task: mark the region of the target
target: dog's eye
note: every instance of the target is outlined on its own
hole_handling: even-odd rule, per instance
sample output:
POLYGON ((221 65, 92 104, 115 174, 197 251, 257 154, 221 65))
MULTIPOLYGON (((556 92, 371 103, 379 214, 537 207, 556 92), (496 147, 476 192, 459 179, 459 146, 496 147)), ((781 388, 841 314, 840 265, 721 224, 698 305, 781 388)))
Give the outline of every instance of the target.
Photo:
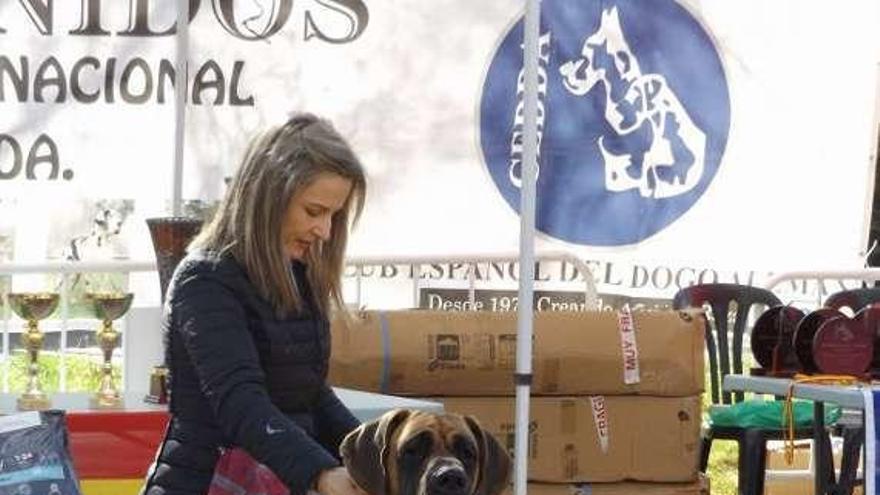
POLYGON ((401 456, 407 460, 420 460, 426 452, 430 449, 431 439, 430 435, 424 434, 420 434, 407 442, 401 451, 401 456))
POLYGON ((476 450, 473 444, 463 438, 459 437, 454 442, 453 449, 458 457, 463 461, 467 462, 476 460, 476 450))
POLYGON ((420 450, 417 445, 407 445, 402 452, 402 457, 409 459, 414 459, 420 457, 420 450))

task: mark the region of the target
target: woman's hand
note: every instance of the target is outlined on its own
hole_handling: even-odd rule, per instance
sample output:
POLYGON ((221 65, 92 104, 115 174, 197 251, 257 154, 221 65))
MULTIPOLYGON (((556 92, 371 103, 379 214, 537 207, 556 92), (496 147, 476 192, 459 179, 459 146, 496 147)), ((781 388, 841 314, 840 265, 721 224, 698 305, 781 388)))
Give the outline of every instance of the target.
POLYGON ((368 495, 364 491, 360 489, 351 477, 345 467, 337 467, 319 472, 315 487, 321 495, 368 495))

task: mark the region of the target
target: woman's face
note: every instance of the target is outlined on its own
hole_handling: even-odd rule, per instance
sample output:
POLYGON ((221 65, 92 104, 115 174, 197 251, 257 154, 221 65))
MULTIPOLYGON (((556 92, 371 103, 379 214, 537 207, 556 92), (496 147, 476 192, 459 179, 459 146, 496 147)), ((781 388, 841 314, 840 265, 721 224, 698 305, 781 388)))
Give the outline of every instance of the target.
POLYGON ((285 254, 291 259, 303 261, 311 246, 316 243, 328 240, 330 236, 333 217, 344 205, 352 189, 352 181, 332 173, 327 172, 318 175, 312 183, 293 195, 284 214, 281 235, 285 254))

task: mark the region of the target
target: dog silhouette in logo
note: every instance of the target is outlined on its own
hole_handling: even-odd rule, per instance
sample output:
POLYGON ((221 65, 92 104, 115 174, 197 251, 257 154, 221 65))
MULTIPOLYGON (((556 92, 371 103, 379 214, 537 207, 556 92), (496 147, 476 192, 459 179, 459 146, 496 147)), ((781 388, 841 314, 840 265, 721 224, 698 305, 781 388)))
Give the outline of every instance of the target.
POLYGON ((604 118, 615 134, 599 136, 598 145, 604 162, 605 188, 610 192, 622 192, 636 189, 644 198, 669 198, 688 192, 698 184, 703 174, 706 136, 704 132, 696 126, 662 74, 643 73, 636 58, 625 39, 616 6, 603 11, 599 28, 584 40, 580 57, 562 64, 559 69, 566 89, 573 95, 582 96, 601 86, 605 91, 604 118))

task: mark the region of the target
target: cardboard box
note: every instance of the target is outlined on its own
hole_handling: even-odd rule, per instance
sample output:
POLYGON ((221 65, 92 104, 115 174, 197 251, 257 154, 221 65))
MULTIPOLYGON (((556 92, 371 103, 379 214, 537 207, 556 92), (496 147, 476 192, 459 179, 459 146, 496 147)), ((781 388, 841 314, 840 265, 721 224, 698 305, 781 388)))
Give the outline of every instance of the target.
MULTIPOLYGON (((766 452, 767 450, 765 469, 768 471, 782 471, 805 470, 811 469, 812 463, 812 440, 797 440, 794 445, 792 464, 790 466, 785 459, 785 441, 767 441, 766 452)), ((840 448, 832 451, 836 463, 839 463, 840 448)))
MULTIPOLYGON (((689 483, 646 483, 638 482, 604 483, 552 484, 546 483, 528 483, 527 491, 529 495, 706 495, 710 494, 708 478, 701 476, 698 481, 689 483)), ((502 495, 513 495, 513 489, 511 488, 502 495)))
MULTIPOLYGON (((517 316, 511 312, 449 312, 408 310, 364 313, 350 326, 338 321, 333 324, 333 346, 330 365, 330 382, 337 386, 390 394, 420 396, 507 396, 515 394, 512 376, 515 368, 517 316)), ((618 395, 689 396, 702 393, 704 385, 704 342, 702 313, 665 311, 632 313, 632 331, 625 331, 616 312, 540 312, 535 315, 534 328, 532 395, 578 395, 597 394, 618 395)))
MULTIPOLYGON (((774 478, 768 478, 765 483, 764 495, 802 495, 815 493, 814 474, 810 471, 802 471, 792 471, 788 476, 781 476, 774 478)), ((864 492, 862 484, 853 488, 853 495, 863 495, 864 492)))
MULTIPOLYGON (((701 402, 699 396, 681 398, 628 396, 594 396, 590 397, 531 397, 530 411, 528 480, 557 483, 582 482, 615 482, 628 480, 658 482, 694 482, 698 475, 699 436, 701 423, 701 402)), ((447 411, 474 416, 486 430, 493 434, 513 453, 515 434, 515 398, 480 398, 460 397, 440 399, 447 411)))
MULTIPOLYGON (((799 495, 807 493, 813 493, 815 475, 812 464, 812 441, 804 440, 795 443, 793 463, 789 466, 785 460, 785 442, 775 441, 768 442, 767 450, 765 484, 764 495, 799 495)), ((832 454, 836 472, 835 476, 839 476, 839 471, 842 454, 842 438, 832 437, 832 454)), ((856 486, 853 491, 854 495, 862 495, 862 486, 856 486)), ((861 467, 856 476, 861 478, 861 467)))

